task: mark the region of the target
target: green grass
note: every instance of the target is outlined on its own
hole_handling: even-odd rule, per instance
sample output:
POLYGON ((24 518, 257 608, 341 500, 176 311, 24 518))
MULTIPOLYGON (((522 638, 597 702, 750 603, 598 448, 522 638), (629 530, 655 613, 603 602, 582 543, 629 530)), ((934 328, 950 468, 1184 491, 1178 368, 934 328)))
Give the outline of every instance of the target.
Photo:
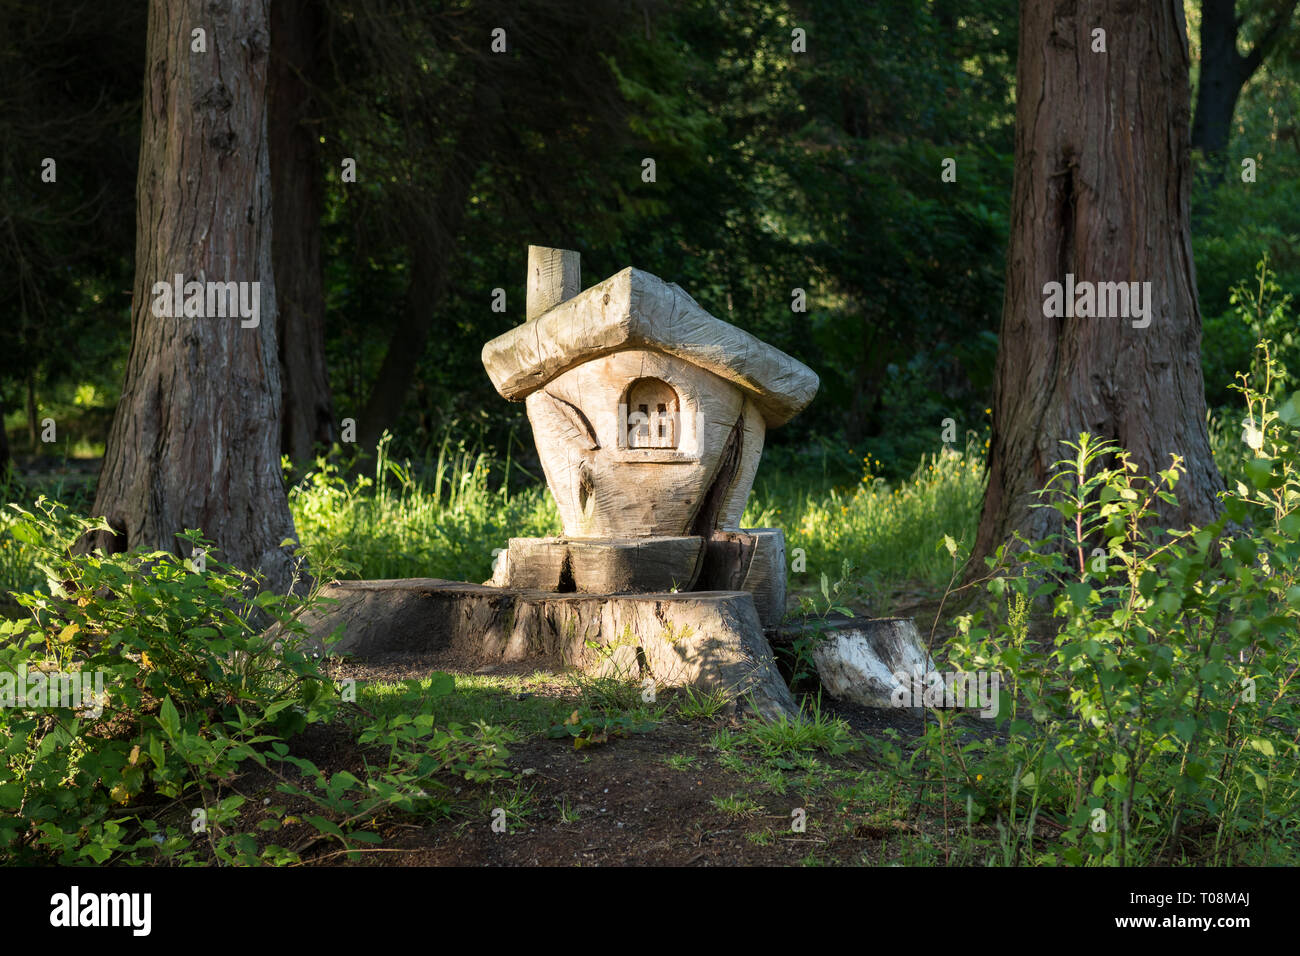
MULTIPOLYGON (((539 674, 528 677, 500 677, 456 674, 453 693, 437 698, 436 709, 440 723, 472 724, 479 721, 505 727, 522 736, 545 732, 550 726, 565 719, 574 710, 574 699, 532 693, 530 689, 554 680, 552 675, 539 674)), ((430 679, 396 682, 370 682, 358 684, 358 703, 376 717, 421 712, 430 679)))
MULTIPOLYGON (((421 469, 390 459, 385 442, 378 447, 373 474, 349 478, 324 461, 290 490, 290 505, 301 541, 312 547, 337 547, 359 578, 434 577, 482 582, 491 575, 494 549, 506 547, 509 537, 550 536, 562 530, 552 497, 541 480, 521 481, 518 465, 447 439, 434 460, 421 469)), ((982 451, 970 446, 963 452, 945 450, 924 459, 908 480, 894 486, 866 470, 853 488, 827 488, 799 475, 763 475, 742 519, 742 527, 779 527, 785 531, 787 552, 793 562, 800 548, 805 559, 790 576, 796 590, 803 575, 811 585, 822 571, 835 575, 846 558, 867 571, 869 587, 886 589, 909 581, 945 585, 951 572, 951 558, 937 546, 946 533, 963 543, 963 553, 972 541, 984 484, 982 451)))
POLYGON ((305 545, 337 547, 360 579, 429 577, 480 582, 492 575, 493 550, 506 548, 509 537, 543 537, 559 534, 560 526, 554 503, 540 480, 515 493, 506 479, 517 467, 508 459, 501 463, 487 452, 445 440, 435 460, 420 474, 410 463, 391 460, 385 439, 378 447, 373 474, 349 478, 324 460, 290 490, 289 500, 299 538, 305 545))
POLYGON ((851 730, 842 719, 828 716, 822 712, 819 701, 814 700, 805 709, 800 719, 790 719, 783 714, 773 720, 752 719, 747 721, 739 736, 740 745, 753 747, 766 759, 784 759, 796 766, 810 770, 817 770, 817 765, 808 759, 811 752, 820 750, 831 756, 838 756, 856 749, 851 730))
POLYGON ((571 673, 559 676, 542 671, 526 676, 455 674, 452 693, 430 698, 431 679, 357 682, 357 702, 368 716, 382 717, 424 712, 431 706, 435 708, 440 724, 455 723, 470 725, 480 722, 506 728, 520 737, 541 734, 566 721, 575 710, 611 717, 625 717, 630 721, 653 721, 661 718, 668 708, 668 703, 648 704, 641 698, 641 687, 638 683, 571 673))
POLYGON ((711 800, 712 805, 733 821, 744 819, 755 815, 761 812, 763 808, 755 801, 743 794, 733 794, 726 797, 715 796, 711 800))
MULTIPOLYGON (((418 465, 392 460, 382 440, 371 473, 349 476, 324 459, 290 489, 289 502, 300 541, 321 553, 338 553, 350 576, 367 579, 430 577, 480 582, 490 578, 495 549, 506 548, 509 538, 559 535, 561 528, 554 502, 540 477, 528 473, 512 460, 447 437, 435 457, 418 465)), ((814 590, 822 572, 835 579, 846 559, 860 570, 862 593, 883 599, 902 585, 945 586, 953 563, 940 543, 946 533, 959 542, 958 559, 963 561, 973 541, 984 487, 985 449, 973 439, 962 452, 947 449, 926 457, 907 480, 893 484, 876 475, 881 463, 864 461, 862 477, 851 487, 827 487, 823 475, 760 469, 756 487, 742 519, 742 527, 779 527, 785 531, 791 591, 814 590)), ((26 549, 7 532, 12 518, 0 515, 0 591, 29 588, 42 583, 26 549)), ((1222 415, 1210 423, 1216 461, 1230 479, 1238 473, 1243 457, 1239 426, 1222 415)), ((90 500, 85 490, 63 487, 61 478, 54 488, 25 481, 3 488, 4 498, 30 505, 39 492, 62 499, 77 511, 87 511, 90 500)))
POLYGON ((686 754, 678 754, 669 756, 663 759, 664 764, 676 771, 683 772, 692 769, 696 763, 697 759, 696 755, 686 754))
POLYGON ((688 686, 679 689, 676 705, 676 715, 683 720, 711 720, 723 713, 730 700, 728 694, 723 690, 706 691, 702 690, 697 691, 688 686))
POLYGON ((858 486, 848 489, 799 486, 787 480, 761 484, 749 502, 741 527, 781 527, 785 533, 787 555, 791 562, 791 587, 798 590, 803 576, 811 588, 823 572, 834 579, 846 558, 862 571, 867 591, 883 594, 906 582, 942 587, 950 578, 953 560, 939 545, 946 533, 959 542, 958 559, 965 560, 973 541, 985 483, 983 450, 972 443, 960 452, 947 448, 924 458, 906 481, 893 485, 875 474, 867 461, 858 486), (806 570, 801 573, 793 562, 799 548, 806 555, 806 570))

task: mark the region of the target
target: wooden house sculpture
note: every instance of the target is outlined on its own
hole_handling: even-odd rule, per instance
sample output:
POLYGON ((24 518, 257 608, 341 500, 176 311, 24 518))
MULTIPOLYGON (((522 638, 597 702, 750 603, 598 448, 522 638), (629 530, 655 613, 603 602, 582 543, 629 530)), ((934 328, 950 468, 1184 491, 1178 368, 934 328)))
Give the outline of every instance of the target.
POLYGON ((767 428, 784 424, 811 402, 820 382, 806 365, 706 311, 679 287, 631 267, 581 292, 579 256, 576 252, 530 246, 526 321, 487 343, 481 355, 497 391, 508 400, 525 402, 544 473, 562 519, 563 538, 513 539, 497 563, 491 585, 549 591, 616 594, 730 590, 751 592, 764 627, 778 624, 785 602, 784 540, 780 529, 741 530, 739 525, 755 476, 767 428))

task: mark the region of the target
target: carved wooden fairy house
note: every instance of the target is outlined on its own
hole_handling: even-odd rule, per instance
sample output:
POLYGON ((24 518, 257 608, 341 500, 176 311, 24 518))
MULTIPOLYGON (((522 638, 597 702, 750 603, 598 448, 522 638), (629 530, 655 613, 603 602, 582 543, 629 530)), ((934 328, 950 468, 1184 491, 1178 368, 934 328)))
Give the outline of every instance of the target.
POLYGON ((812 400, 820 383, 811 369, 750 334, 709 314, 680 287, 631 267, 581 292, 577 253, 530 246, 527 320, 484 345, 483 362, 498 392, 511 401, 525 401, 542 465, 563 522, 564 538, 512 539, 492 581, 497 585, 595 593, 680 590, 750 590, 766 625, 780 618, 784 603, 784 544, 777 529, 740 530, 739 523, 755 476, 767 428, 784 424, 812 400))

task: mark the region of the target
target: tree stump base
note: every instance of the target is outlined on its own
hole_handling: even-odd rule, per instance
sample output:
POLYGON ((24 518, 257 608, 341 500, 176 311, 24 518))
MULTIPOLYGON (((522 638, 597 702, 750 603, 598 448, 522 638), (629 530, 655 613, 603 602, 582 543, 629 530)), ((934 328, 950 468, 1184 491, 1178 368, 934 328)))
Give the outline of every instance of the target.
POLYGON ((750 594, 736 591, 640 594, 587 594, 493 587, 433 578, 335 582, 323 595, 337 602, 326 611, 305 617, 314 648, 373 662, 418 655, 449 662, 489 665, 525 661, 541 666, 576 668, 588 674, 654 681, 660 686, 685 686, 730 694, 739 709, 770 719, 800 712, 775 664, 750 594), (331 645, 327 639, 341 630, 342 637, 331 645))

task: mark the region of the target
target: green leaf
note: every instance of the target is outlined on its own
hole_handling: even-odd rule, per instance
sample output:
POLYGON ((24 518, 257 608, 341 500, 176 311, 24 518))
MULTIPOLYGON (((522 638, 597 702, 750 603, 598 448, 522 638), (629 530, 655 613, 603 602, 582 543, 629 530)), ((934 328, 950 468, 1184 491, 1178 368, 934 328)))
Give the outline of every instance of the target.
POLYGON ((1183 603, 1182 595, 1171 588, 1162 591, 1156 603, 1161 610, 1168 614, 1172 614, 1178 611, 1182 607, 1183 603))
POLYGON ((314 815, 303 818, 309 823, 316 828, 320 832, 335 836, 341 839, 345 839, 345 835, 341 829, 335 824, 322 816, 314 815))
POLYGON ((1294 393, 1277 408, 1278 419, 1283 423, 1290 426, 1300 424, 1300 392, 1294 393))
POLYGON ((180 720, 178 712, 169 696, 164 699, 159 712, 159 721, 162 728, 169 738, 174 739, 180 734, 180 720))
POLYGON ((19 782, 11 781, 0 785, 0 809, 15 811, 20 807, 24 793, 23 785, 19 782))
POLYGON ((1265 489, 1270 487, 1272 482, 1272 473, 1273 463, 1271 459, 1265 458, 1253 458, 1245 461, 1245 470, 1253 486, 1258 489, 1265 489))
POLYGON ((455 692, 455 678, 450 674, 436 670, 430 675, 429 682, 428 696, 432 698, 440 698, 455 692))
POLYGON ((285 699, 274 703, 267 707, 264 713, 264 717, 268 720, 287 708, 293 705, 296 701, 292 699, 285 699))
POLYGON ((1088 604, 1093 593, 1091 586, 1085 582, 1071 582, 1066 585, 1067 592, 1072 603, 1079 607, 1086 607, 1088 604))
POLYGON ((1255 737, 1250 740, 1250 746, 1265 756, 1272 757, 1276 755, 1276 751, 1272 742, 1264 738, 1255 737))

